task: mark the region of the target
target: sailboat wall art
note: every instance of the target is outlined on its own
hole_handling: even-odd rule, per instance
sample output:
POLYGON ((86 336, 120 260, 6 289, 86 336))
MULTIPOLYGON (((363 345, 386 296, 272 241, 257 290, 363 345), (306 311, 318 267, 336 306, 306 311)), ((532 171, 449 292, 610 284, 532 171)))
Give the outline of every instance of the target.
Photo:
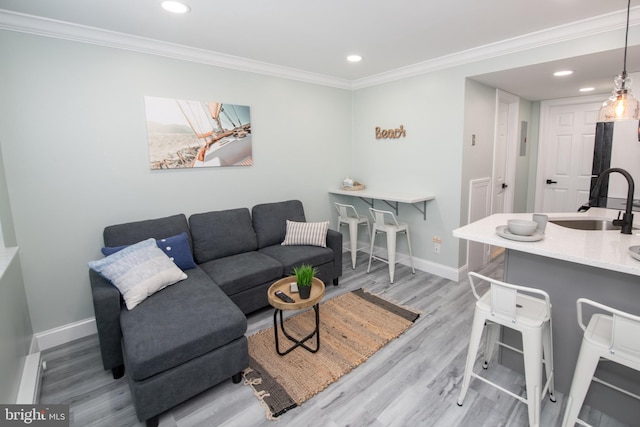
POLYGON ((165 169, 234 166, 253 166, 251 134, 250 106, 204 101, 164 98, 145 96, 145 104, 150 162, 150 169, 165 169))

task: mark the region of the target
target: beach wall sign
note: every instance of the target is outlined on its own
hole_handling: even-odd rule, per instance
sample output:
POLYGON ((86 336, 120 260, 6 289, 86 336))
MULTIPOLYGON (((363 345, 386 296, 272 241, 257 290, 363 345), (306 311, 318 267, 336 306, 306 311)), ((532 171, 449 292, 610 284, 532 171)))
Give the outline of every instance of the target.
POLYGON ((406 137, 406 131, 403 125, 400 125, 399 128, 393 129, 383 129, 380 127, 375 127, 375 133, 376 139, 395 139, 402 138, 406 137))

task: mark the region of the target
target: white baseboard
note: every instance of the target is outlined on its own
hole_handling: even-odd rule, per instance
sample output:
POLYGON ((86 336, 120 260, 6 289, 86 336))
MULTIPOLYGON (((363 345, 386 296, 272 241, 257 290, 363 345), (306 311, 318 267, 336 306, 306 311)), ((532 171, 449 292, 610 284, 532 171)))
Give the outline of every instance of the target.
POLYGON ((94 316, 92 317, 33 335, 30 346, 29 353, 26 357, 21 377, 20 384, 16 398, 16 404, 32 405, 38 403, 40 392, 42 373, 46 366, 43 360, 41 351, 45 350, 97 333, 97 329, 94 316))
MULTIPOLYGON (((464 272, 465 267, 458 269, 450 267, 413 256, 413 263, 415 269, 439 276, 450 280, 458 282, 464 272)), ((407 253, 397 252, 398 263, 410 267, 410 265, 407 253)), ((386 248, 375 246, 374 249, 374 254, 383 258, 387 258, 387 252, 386 248)), ((368 253, 370 251, 364 251, 368 253)))
MULTIPOLYGON (((457 282, 459 281, 460 273, 460 269, 457 269, 422 259, 414 257, 414 267, 422 271, 432 274, 457 282)), ((406 264, 403 262, 404 265, 409 265, 408 260, 406 260, 406 264)))
POLYGON ((35 334, 34 337, 37 341, 37 345, 40 351, 46 350, 57 346, 63 344, 97 333, 97 328, 95 318, 91 317, 83 320, 65 325, 35 334))
POLYGON ((41 354, 39 351, 29 354, 26 358, 22 374, 19 388, 15 403, 18 404, 30 405, 38 403, 39 397, 43 366, 41 354))

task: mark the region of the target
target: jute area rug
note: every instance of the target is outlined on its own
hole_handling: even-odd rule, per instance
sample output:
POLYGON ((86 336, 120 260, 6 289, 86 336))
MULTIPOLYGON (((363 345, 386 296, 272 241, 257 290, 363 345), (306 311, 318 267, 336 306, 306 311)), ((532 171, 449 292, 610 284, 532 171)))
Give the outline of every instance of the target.
MULTIPOLYGON (((273 327, 258 332, 248 338, 250 365, 243 373, 246 384, 251 385, 267 412, 267 418, 272 419, 301 404, 364 362, 379 349, 408 329, 420 315, 416 312, 359 289, 335 297, 320 304, 320 350, 314 354, 299 347, 283 357, 276 353, 273 327)), ((314 310, 310 309, 285 320, 285 328, 289 334, 296 338, 304 337, 315 328, 314 310)), ((280 333, 279 337, 281 349, 287 348, 291 343, 280 333)), ((314 337, 306 343, 314 349, 316 343, 314 337)))

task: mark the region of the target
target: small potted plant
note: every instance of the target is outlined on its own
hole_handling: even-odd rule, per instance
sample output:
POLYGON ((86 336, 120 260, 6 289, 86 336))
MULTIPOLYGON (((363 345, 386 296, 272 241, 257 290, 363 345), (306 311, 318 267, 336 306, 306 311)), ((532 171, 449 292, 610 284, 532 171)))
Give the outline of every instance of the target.
POLYGON ((308 264, 303 264, 297 267, 294 267, 293 272, 296 277, 296 280, 299 294, 301 299, 308 299, 310 295, 311 291, 312 282, 315 275, 318 271, 317 268, 312 266, 308 264))

